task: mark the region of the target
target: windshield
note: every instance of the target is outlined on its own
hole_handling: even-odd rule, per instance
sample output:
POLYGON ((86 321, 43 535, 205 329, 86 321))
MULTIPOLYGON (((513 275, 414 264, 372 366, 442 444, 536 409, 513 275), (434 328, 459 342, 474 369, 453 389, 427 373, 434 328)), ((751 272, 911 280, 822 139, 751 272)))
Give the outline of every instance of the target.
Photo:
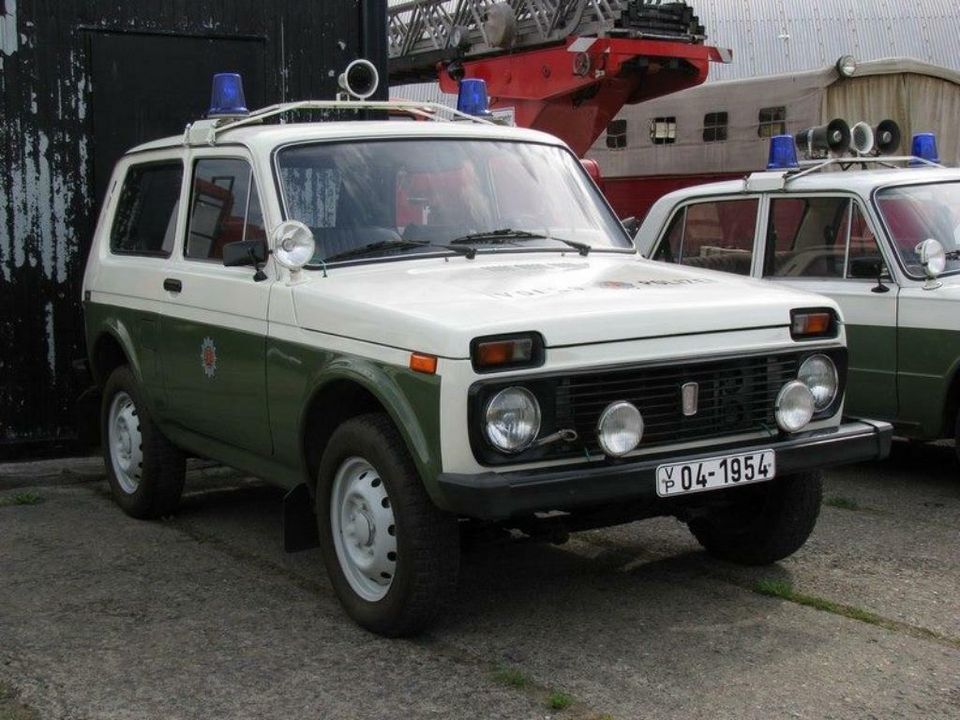
POLYGON ((317 248, 312 264, 351 258, 382 258, 386 256, 459 251, 475 247, 478 253, 532 248, 568 251, 580 244, 595 249, 632 249, 632 242, 574 156, 562 148, 541 144, 487 140, 404 139, 400 140, 305 144, 286 147, 277 154, 277 169, 287 218, 305 223, 313 231, 317 248))
POLYGON ((960 259, 956 251, 960 250, 960 182, 945 183, 888 188, 877 193, 877 203, 896 250, 908 274, 918 277, 925 276, 915 249, 923 240, 930 238, 937 240, 947 252, 946 273, 960 271, 960 259))

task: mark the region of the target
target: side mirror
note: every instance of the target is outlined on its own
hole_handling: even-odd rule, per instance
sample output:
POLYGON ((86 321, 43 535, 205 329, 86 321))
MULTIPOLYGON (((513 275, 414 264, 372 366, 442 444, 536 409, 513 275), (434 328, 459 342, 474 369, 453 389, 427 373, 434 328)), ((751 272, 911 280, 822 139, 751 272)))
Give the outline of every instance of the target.
POLYGON ((250 240, 246 241, 237 241, 228 243, 223 246, 223 265, 228 267, 243 266, 249 266, 256 267, 266 262, 267 258, 267 249, 265 243, 261 240, 250 240))
POLYGON ((640 222, 635 216, 631 216, 620 220, 622 224, 632 239, 635 236, 640 226, 640 222))
POLYGON ((849 271, 850 277, 858 279, 875 279, 879 277, 883 269, 883 261, 878 257, 856 257, 850 258, 849 271))

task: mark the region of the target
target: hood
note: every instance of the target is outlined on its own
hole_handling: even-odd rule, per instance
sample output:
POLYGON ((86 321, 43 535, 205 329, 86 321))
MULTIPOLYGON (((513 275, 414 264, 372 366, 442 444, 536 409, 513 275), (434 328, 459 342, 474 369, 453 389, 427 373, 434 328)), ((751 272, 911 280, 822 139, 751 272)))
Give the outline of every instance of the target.
POLYGON ((830 299, 797 290, 723 273, 652 262, 633 255, 596 253, 586 257, 541 253, 479 254, 473 261, 460 257, 391 261, 329 269, 327 278, 308 270, 311 279, 292 289, 298 324, 306 329, 452 358, 468 358, 470 341, 478 336, 527 331, 541 332, 547 347, 552 347, 788 325, 791 308, 836 306, 830 299))

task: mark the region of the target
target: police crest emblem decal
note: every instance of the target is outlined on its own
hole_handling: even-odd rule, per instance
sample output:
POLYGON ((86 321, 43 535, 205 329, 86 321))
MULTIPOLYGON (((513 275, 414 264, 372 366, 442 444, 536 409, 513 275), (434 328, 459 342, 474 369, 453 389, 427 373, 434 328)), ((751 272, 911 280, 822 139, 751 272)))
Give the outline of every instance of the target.
POLYGON ((217 353, 215 344, 212 338, 208 336, 203 339, 201 346, 201 351, 200 356, 202 369, 207 378, 212 378, 215 376, 217 369, 217 353))

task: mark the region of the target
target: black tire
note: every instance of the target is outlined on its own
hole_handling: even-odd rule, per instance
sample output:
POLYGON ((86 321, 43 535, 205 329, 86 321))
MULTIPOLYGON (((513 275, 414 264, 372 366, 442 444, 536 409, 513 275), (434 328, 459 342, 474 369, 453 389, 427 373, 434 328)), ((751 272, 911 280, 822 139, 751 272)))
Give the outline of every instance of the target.
POLYGON ((819 471, 782 477, 766 485, 758 485, 735 490, 743 496, 732 505, 716 511, 706 516, 693 519, 688 523, 691 532, 708 553, 720 559, 739 564, 755 566, 771 564, 787 557, 803 546, 815 527, 822 499, 822 475, 819 471))
POLYGON ((322 553, 327 571, 339 600, 349 615, 360 625, 380 635, 395 637, 417 634, 428 626, 455 593, 460 558, 458 521, 456 517, 438 509, 429 498, 400 434, 386 414, 374 413, 346 420, 333 434, 321 458, 316 496, 317 518, 322 553), (331 497, 338 468, 351 458, 361 458, 370 464, 382 480, 393 511, 397 551, 395 573, 385 596, 375 601, 367 600, 353 589, 338 558, 333 536, 331 516, 331 497))
POLYGON ((141 389, 129 367, 121 366, 114 370, 104 386, 101 408, 101 434, 106 473, 114 500, 130 516, 143 519, 155 518, 171 514, 178 506, 183 488, 185 476, 185 455, 165 437, 150 416, 145 403, 141 389), (115 398, 124 393, 132 400, 140 437, 139 483, 134 491, 126 490, 121 480, 122 470, 115 467, 111 451, 110 410, 115 398))

